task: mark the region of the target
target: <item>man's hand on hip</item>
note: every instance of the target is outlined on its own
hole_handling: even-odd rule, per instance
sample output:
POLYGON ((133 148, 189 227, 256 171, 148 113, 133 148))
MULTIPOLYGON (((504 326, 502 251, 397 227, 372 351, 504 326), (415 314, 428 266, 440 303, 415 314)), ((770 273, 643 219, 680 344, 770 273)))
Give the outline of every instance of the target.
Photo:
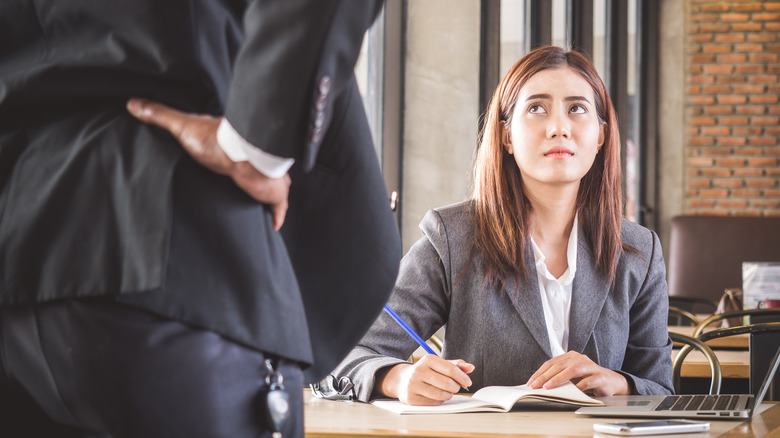
POLYGON ((222 118, 205 115, 183 113, 160 103, 135 98, 129 100, 127 106, 129 112, 141 121, 155 125, 167 130, 178 140, 188 154, 205 167, 218 174, 230 176, 238 186, 253 198, 270 206, 273 216, 273 227, 278 231, 284 222, 288 206, 290 179, 288 173, 280 178, 270 178, 259 171, 247 161, 233 162, 218 144, 216 134, 222 118))

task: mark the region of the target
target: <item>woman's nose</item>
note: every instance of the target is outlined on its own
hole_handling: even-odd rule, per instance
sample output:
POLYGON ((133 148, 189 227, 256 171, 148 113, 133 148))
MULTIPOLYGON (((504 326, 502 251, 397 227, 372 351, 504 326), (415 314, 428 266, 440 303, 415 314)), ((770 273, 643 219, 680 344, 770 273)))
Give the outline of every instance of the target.
POLYGON ((568 117, 559 111, 554 111, 547 120, 547 129, 546 134, 548 139, 551 139, 563 137, 568 139, 571 135, 571 126, 568 117))

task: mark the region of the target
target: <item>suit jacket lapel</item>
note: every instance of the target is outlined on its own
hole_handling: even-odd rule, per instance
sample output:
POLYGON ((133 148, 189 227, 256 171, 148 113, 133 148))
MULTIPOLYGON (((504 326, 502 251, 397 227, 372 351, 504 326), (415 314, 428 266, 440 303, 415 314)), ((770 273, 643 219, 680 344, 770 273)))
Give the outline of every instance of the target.
POLYGON ((542 350, 546 353, 547 357, 551 357, 551 350, 544 315, 541 299, 536 268, 534 261, 534 256, 529 245, 525 255, 528 267, 528 277, 526 281, 521 283, 519 291, 514 281, 507 281, 504 287, 504 291, 510 298, 514 307, 534 339, 542 350))
POLYGON ((584 233, 580 232, 578 240, 577 269, 573 282, 572 291, 572 299, 570 313, 568 349, 582 353, 601 313, 602 308, 610 290, 610 286, 606 277, 595 270, 595 259, 585 239, 584 233))

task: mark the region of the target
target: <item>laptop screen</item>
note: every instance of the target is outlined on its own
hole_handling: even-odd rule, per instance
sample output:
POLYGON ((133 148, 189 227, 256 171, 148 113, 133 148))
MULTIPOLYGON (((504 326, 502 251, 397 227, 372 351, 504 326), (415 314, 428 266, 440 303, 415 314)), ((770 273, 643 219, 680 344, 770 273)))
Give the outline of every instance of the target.
POLYGON ((780 362, 780 349, 779 347, 771 363, 762 385, 754 400, 754 402, 751 408, 751 415, 758 405, 760 405, 768 390, 774 377, 776 371, 780 362))

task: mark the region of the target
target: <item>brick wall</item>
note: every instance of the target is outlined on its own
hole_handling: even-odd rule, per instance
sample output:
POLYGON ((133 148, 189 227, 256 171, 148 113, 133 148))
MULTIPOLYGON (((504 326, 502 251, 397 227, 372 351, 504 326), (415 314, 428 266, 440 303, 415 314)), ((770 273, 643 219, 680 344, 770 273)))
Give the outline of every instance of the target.
POLYGON ((687 78, 687 121, 685 214, 721 215, 780 216, 780 100, 780 0, 690 0, 688 11, 688 32, 686 38, 687 78))

